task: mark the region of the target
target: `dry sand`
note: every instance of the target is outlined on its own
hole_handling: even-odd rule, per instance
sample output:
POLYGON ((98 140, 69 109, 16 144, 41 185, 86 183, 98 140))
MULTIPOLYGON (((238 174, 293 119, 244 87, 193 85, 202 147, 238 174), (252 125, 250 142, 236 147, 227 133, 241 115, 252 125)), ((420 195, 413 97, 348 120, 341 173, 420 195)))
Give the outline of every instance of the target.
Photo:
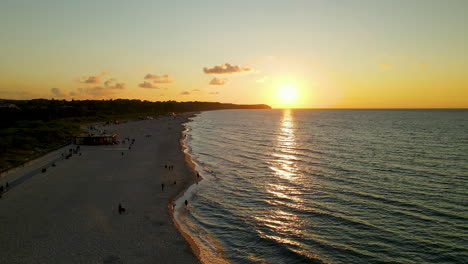
POLYGON ((61 151, 68 151, 70 147, 54 152, 24 167, 0 177, 0 184, 5 184, 28 174, 32 174, 28 179, 11 189, 0 198, 0 263, 198 263, 197 259, 192 252, 189 245, 174 226, 167 206, 175 197, 196 180, 193 170, 187 165, 179 144, 183 124, 187 119, 187 114, 182 117, 167 117, 157 120, 134 121, 118 125, 108 125, 101 128, 111 132, 118 132, 119 140, 128 137, 136 141, 129 151, 129 143, 110 146, 81 146, 81 155, 74 155, 69 159, 61 159, 61 151), (49 167, 44 174, 37 171, 57 157, 56 167, 49 167), (118 211, 119 202, 127 210, 121 216, 118 211), (164 165, 174 165, 174 170, 167 170, 164 165), (165 185, 164 191, 161 190, 161 182, 165 185))

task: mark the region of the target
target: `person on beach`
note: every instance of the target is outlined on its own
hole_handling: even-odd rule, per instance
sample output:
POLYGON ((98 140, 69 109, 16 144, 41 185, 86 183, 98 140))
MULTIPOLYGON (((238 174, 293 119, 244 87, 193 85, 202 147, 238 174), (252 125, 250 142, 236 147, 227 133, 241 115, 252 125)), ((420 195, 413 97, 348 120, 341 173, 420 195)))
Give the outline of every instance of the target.
POLYGON ((174 181, 174 185, 176 185, 176 181, 174 181))
POLYGON ((188 205, 188 201, 186 199, 185 201, 185 205, 187 208, 188 205))
POLYGON ((176 205, 176 203, 174 202, 172 203, 173 211, 175 209, 176 205))
POLYGON ((119 214, 120 214, 124 213, 126 209, 123 207, 122 206, 119 202, 118 210, 119 214))
POLYGON ((164 183, 161 183, 161 189, 163 192, 164 188, 164 183))

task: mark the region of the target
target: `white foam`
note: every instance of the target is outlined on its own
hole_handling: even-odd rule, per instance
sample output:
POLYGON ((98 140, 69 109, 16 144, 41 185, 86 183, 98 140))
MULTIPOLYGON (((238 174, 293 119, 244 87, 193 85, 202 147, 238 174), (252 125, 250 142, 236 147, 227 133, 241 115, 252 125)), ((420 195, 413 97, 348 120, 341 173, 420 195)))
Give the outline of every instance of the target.
POLYGON ((209 168, 207 170, 195 160, 189 151, 187 144, 187 139, 191 136, 186 133, 190 130, 189 129, 186 124, 185 126, 182 143, 184 151, 188 156, 195 166, 195 169, 199 174, 202 180, 197 183, 192 184, 177 200, 173 202, 174 210, 174 218, 182 230, 191 237, 198 247, 200 251, 199 256, 201 263, 228 263, 221 255, 222 249, 211 236, 195 225, 189 218, 189 212, 192 208, 190 202, 194 196, 196 196, 198 192, 209 186, 210 180, 214 178, 214 171, 209 168), (188 202, 188 206, 185 206, 186 199, 188 202))

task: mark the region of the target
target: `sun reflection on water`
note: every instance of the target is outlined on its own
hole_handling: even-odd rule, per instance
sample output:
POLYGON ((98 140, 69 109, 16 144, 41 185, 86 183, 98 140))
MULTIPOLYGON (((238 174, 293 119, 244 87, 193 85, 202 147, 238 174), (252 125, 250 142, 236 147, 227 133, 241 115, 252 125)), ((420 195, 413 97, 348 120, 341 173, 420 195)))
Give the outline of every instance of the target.
POLYGON ((295 162, 296 158, 294 150, 296 146, 296 142, 294 128, 293 117, 290 109, 285 109, 280 123, 279 132, 276 143, 277 147, 276 148, 277 152, 272 154, 273 157, 275 157, 273 166, 270 167, 279 177, 290 181, 295 180, 297 176, 296 171, 296 166, 295 162))
POLYGON ((296 140, 293 113, 289 110, 284 110, 279 124, 278 133, 275 144, 276 146, 274 153, 270 154, 271 159, 269 168, 273 171, 273 177, 270 182, 265 185, 265 190, 269 195, 268 203, 276 205, 274 209, 253 218, 262 225, 256 230, 260 236, 267 238, 286 245, 297 247, 300 244, 294 240, 301 236, 303 223, 299 216, 292 212, 288 212, 290 208, 302 209, 304 202, 302 196, 303 194, 300 189, 302 177, 298 170, 296 151, 296 140))

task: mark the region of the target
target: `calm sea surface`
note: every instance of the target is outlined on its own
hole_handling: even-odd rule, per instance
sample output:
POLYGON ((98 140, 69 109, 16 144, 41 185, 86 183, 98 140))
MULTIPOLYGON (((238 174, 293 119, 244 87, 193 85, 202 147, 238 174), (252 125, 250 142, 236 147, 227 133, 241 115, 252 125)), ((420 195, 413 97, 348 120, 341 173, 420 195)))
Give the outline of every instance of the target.
POLYGON ((187 124, 186 145, 204 180, 192 190, 188 208, 181 217, 185 227, 211 261, 225 260, 235 263, 468 263, 468 110, 231 110, 204 112, 187 124))

